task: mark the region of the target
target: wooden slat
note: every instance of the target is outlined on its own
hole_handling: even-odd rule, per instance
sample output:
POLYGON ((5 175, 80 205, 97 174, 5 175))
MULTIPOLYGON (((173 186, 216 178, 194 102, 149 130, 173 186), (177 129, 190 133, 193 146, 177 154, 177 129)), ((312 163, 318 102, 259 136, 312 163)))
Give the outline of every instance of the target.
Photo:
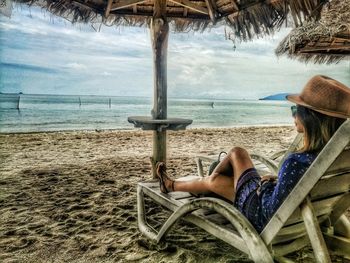
POLYGON ((206 5, 207 5, 209 16, 212 22, 215 23, 216 21, 216 19, 215 14, 216 14, 212 4, 211 0, 205 0, 206 5))
POLYGON ((149 188, 154 189, 159 188, 159 182, 157 181, 153 181, 155 180, 151 181, 141 182, 139 184, 147 188, 149 188))
POLYGON ((305 235, 305 226, 303 222, 299 222, 299 223, 282 228, 278 234, 274 239, 272 243, 274 244, 286 241, 288 241, 290 236, 292 235, 296 235, 295 236, 294 240, 296 238, 300 235, 301 236, 305 235))
POLYGON ((350 171, 350 149, 347 149, 341 153, 327 170, 325 174, 326 175, 339 173, 345 171, 350 171))
POLYGON ((138 4, 143 3, 149 1, 147 0, 120 0, 116 3, 111 5, 110 10, 113 11, 124 8, 132 6, 136 4, 138 4))
POLYGON ((350 192, 344 194, 338 202, 334 205, 333 210, 330 216, 330 220, 332 224, 336 223, 337 221, 350 206, 350 192))
POLYGON ((290 243, 274 246, 272 247, 275 257, 277 257, 285 255, 295 251, 298 251, 310 243, 309 238, 306 236, 299 238, 290 243))
MULTIPOLYGON (((149 6, 138 5, 138 13, 133 13, 133 8, 131 7, 126 8, 113 11, 114 16, 115 15, 121 15, 124 17, 129 18, 133 18, 138 17, 143 18, 146 16, 152 16, 153 12, 153 8, 151 6, 147 7, 149 6)), ((186 19, 195 21, 200 21, 207 22, 208 20, 208 14, 204 15, 204 14, 198 12, 194 12, 192 13, 188 12, 186 19)), ((183 13, 184 12, 179 12, 177 13, 171 13, 167 14, 167 18, 184 18, 183 13)), ((183 9, 180 5, 179 8, 183 9)))
POLYGON ((185 202, 192 199, 195 198, 191 193, 185 192, 175 191, 177 192, 171 192, 167 194, 164 194, 160 192, 159 186, 159 182, 157 181, 152 181, 150 182, 145 182, 139 183, 143 186, 150 189, 155 192, 161 195, 165 195, 168 198, 175 201, 178 201, 179 206, 180 204, 185 202))
POLYGON ((182 204, 179 201, 169 198, 169 196, 165 194, 163 194, 156 190, 152 187, 149 187, 149 183, 139 183, 140 187, 141 186, 144 193, 146 195, 150 197, 157 203, 167 208, 172 211, 174 211, 182 204))
POLYGON ((233 8, 236 10, 234 11, 239 11, 239 8, 236 2, 236 0, 231 0, 231 2, 233 6, 233 8))
POLYGON ((203 14, 209 15, 209 10, 207 8, 200 6, 196 4, 194 4, 188 0, 168 0, 171 2, 178 4, 187 8, 203 14))
MULTIPOLYGON (((336 204, 337 202, 343 195, 339 195, 330 198, 313 202, 312 204, 316 212, 316 216, 320 216, 322 215, 329 214, 332 210, 332 206, 336 204)), ((301 215, 300 208, 297 208, 289 218, 285 224, 286 226, 300 222, 303 220, 301 215)))
MULTIPOLYGON (((350 52, 345 52, 341 50, 340 49, 338 53, 335 53, 335 51, 331 52, 330 52, 326 55, 331 55, 332 57, 336 57, 343 58, 343 57, 348 55, 349 53, 350 55, 350 52)), ((321 52, 304 53, 310 55, 317 57, 315 56, 320 56, 324 57, 325 56, 325 52, 319 51, 321 52)))
POLYGON ((113 0, 108 0, 107 6, 105 12, 105 17, 108 17, 109 13, 110 13, 113 0))
POLYGON ((315 186, 310 193, 310 196, 312 200, 324 198, 325 197, 347 192, 350 190, 350 173, 346 173, 344 174, 338 175, 327 178, 321 179, 315 186))
POLYGON ((299 223, 295 225, 294 224, 296 231, 288 234, 281 235, 279 234, 273 239, 272 244, 273 245, 278 245, 285 242, 292 241, 305 236, 307 235, 304 223, 299 223))
MULTIPOLYGON (((293 225, 290 225, 285 227, 280 230, 277 236, 273 239, 272 243, 273 245, 277 245, 284 242, 291 241, 306 235, 305 225, 304 222, 300 222, 293 225)), ((321 215, 323 216, 318 217, 318 221, 320 224, 325 221, 328 217, 328 215, 321 215)))
POLYGON ((168 193, 169 197, 176 200, 180 200, 182 199, 194 197, 189 193, 187 192, 181 192, 175 191, 177 192, 172 192, 168 193))
MULTIPOLYGON (((205 215, 205 218, 223 227, 224 228, 232 228, 232 224, 225 218, 219 214, 215 213, 211 213, 213 214, 209 214, 205 215)), ((232 231, 232 230, 233 229, 229 230, 232 231)))
POLYGON ((350 45, 340 45, 338 46, 334 46, 316 47, 305 47, 300 49, 299 52, 301 53, 305 53, 316 52, 328 50, 340 50, 338 49, 345 50, 350 50, 350 45))
POLYGON ((218 10, 218 8, 215 0, 207 0, 209 1, 211 5, 214 10, 218 10))

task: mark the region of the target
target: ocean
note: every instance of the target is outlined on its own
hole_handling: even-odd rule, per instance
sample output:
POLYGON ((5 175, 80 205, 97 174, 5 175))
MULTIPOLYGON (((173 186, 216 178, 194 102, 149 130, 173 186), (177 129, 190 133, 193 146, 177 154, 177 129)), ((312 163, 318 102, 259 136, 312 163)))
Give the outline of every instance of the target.
MULTIPOLYGON (((152 98, 139 97, 97 96, 46 95, 12 94, 0 94, 0 133, 27 132, 77 130, 133 129, 133 125, 127 122, 127 117, 138 115, 151 116, 152 98)), ((264 125, 292 125, 290 110, 291 104, 286 101, 237 100, 182 99, 170 99, 168 101, 168 118, 174 117, 192 119, 194 123, 188 128, 230 127, 264 125)))

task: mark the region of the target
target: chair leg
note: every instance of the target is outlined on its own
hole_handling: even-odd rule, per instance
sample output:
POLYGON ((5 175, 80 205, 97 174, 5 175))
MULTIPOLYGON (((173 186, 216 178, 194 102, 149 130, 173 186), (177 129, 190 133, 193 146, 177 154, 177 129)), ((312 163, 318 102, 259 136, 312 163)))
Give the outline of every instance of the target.
POLYGON ((138 224, 139 226, 140 232, 153 241, 158 242, 167 235, 167 234, 178 220, 186 216, 197 218, 190 213, 199 209, 206 208, 214 210, 228 219, 240 234, 240 236, 227 231, 227 233, 220 230, 220 227, 213 227, 214 224, 207 222, 207 220, 202 220, 202 228, 206 230, 206 225, 211 229, 210 233, 223 240, 227 238, 228 243, 234 246, 247 253, 254 262, 268 263, 272 263, 273 261, 272 255, 256 231, 246 218, 236 209, 226 202, 215 198, 201 198, 192 200, 189 202, 184 204, 174 211, 172 215, 166 221, 158 232, 150 226, 148 225, 145 217, 144 196, 142 186, 138 186, 137 191, 138 224), (220 237, 225 234, 226 238, 220 237))
POLYGON ((137 202, 138 220, 138 224, 140 232, 146 236, 148 238, 154 241, 157 241, 157 236, 158 234, 156 230, 154 229, 147 223, 145 213, 145 209, 144 196, 141 185, 140 187, 139 185, 137 188, 137 202))
POLYGON ((311 203, 308 196, 300 206, 302 216, 304 220, 305 227, 307 231, 315 256, 316 262, 327 262, 331 263, 331 261, 326 244, 324 239, 318 222, 316 217, 311 203))
MULTIPOLYGON (((202 208, 208 208, 214 210, 223 216, 230 221, 230 222, 240 234, 241 238, 244 240, 245 244, 248 248, 251 259, 255 262, 268 263, 272 263, 273 261, 272 255, 256 231, 246 218, 244 218, 240 212, 236 209, 226 202, 218 199, 212 198, 198 198, 184 204, 175 211, 167 220, 159 231, 157 238, 157 242, 167 235, 171 228, 179 219, 192 212, 202 208)), ((214 236, 218 237, 221 232, 216 232, 214 236)), ((232 244, 234 241, 232 239, 232 244)))

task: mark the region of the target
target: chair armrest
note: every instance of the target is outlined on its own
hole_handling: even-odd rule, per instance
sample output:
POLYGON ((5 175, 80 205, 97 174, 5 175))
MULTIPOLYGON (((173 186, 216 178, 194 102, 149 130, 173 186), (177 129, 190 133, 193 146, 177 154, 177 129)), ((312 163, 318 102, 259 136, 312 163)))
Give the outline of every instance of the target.
POLYGON ((257 154, 251 154, 250 157, 255 160, 257 160, 264 164, 270 171, 273 175, 277 175, 278 171, 278 164, 272 160, 257 154))
POLYGON ((209 162, 213 162, 218 158, 214 157, 202 156, 197 156, 195 159, 197 166, 197 172, 198 176, 204 177, 205 176, 204 174, 203 165, 203 161, 209 162))
POLYGON ((217 161, 218 158, 217 155, 215 155, 210 156, 196 156, 195 159, 197 166, 197 172, 198 176, 204 177, 203 162, 207 162, 211 163, 215 161, 217 161))
POLYGON ((283 150, 279 151, 270 156, 271 161, 272 160, 275 160, 280 157, 284 155, 286 155, 284 154, 288 151, 286 150, 283 150))

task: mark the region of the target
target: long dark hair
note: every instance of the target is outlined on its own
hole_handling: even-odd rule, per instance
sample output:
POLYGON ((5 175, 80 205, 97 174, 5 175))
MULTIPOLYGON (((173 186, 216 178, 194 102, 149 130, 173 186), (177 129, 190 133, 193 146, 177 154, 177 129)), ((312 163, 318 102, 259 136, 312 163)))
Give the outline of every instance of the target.
POLYGON ((304 145, 300 151, 303 152, 315 152, 317 153, 322 150, 322 149, 345 120, 345 119, 329 116, 318 112, 300 105, 297 105, 297 115, 299 119, 304 127, 304 145))

